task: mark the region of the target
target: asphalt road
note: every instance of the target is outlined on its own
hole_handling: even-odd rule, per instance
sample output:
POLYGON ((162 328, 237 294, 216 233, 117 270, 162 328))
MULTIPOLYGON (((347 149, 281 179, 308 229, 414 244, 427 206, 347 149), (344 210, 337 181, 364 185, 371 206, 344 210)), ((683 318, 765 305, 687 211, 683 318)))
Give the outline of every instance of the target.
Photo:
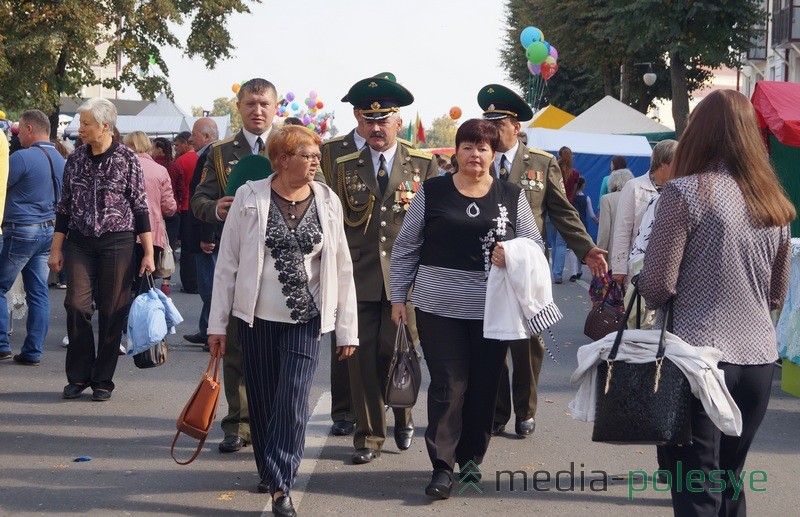
MULTIPOLYGON (((269 498, 255 491, 258 481, 251 447, 234 454, 219 454, 216 446, 223 436, 217 424, 198 460, 188 466, 177 466, 168 455, 177 417, 207 364, 208 354, 180 339, 183 333, 194 333, 201 304, 198 296, 183 294, 174 286, 172 298, 186 320, 168 340, 171 348, 167 364, 150 370, 136 369, 131 358, 121 356, 115 379, 117 387, 110 402, 90 402, 88 393, 78 400, 62 400, 65 350, 59 345, 65 334, 64 291, 51 290, 51 323, 41 366, 29 367, 2 361, 0 367, 0 515, 79 514, 102 515, 212 515, 269 512, 269 498), (92 461, 74 462, 79 456, 90 456, 92 461)), ((423 435, 427 421, 426 408, 427 373, 414 415, 418 433, 409 451, 399 452, 390 437, 381 458, 367 465, 351 465, 352 437, 330 437, 328 347, 324 347, 311 395, 306 451, 292 499, 301 515, 336 514, 361 515, 397 514, 420 515, 538 514, 543 515, 671 515, 669 494, 651 489, 631 493, 628 478, 631 471, 653 472, 656 468, 654 447, 614 446, 591 442, 591 425, 571 419, 567 407, 576 390, 567 382, 576 365, 575 352, 589 340, 582 336, 583 322, 590 306, 584 285, 569 282, 554 287, 555 298, 566 318, 553 328, 559 347, 550 346, 559 363, 546 358, 541 378, 536 432, 531 438, 519 439, 512 433, 493 439, 482 468, 484 481, 478 486, 457 484, 449 501, 435 501, 423 494, 430 475, 423 435), (507 474, 496 484, 497 471, 517 471, 512 491, 507 474)), ((781 392, 778 369, 769 409, 752 449, 746 470, 766 472, 767 482, 754 485, 763 492, 746 491, 750 515, 792 515, 800 505, 796 481, 800 436, 800 400, 781 392)), ((24 325, 17 322, 11 345, 16 354, 24 335, 24 325)), ((184 439, 178 453, 187 458, 191 451, 189 439, 184 439)), ((217 419, 228 410, 223 396, 217 419)))

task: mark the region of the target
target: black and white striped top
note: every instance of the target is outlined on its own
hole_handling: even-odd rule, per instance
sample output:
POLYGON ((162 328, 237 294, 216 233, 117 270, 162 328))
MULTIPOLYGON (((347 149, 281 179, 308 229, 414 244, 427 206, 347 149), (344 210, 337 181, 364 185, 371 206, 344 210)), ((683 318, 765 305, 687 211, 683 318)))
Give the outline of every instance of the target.
POLYGON ((483 319, 488 272, 491 266, 490 258, 495 242, 520 237, 529 238, 544 246, 529 205, 522 190, 513 184, 498 180, 493 181, 488 193, 480 198, 470 198, 460 193, 454 184, 452 174, 427 180, 414 198, 392 249, 390 280, 392 301, 406 300, 410 287, 414 284, 411 302, 421 310, 441 316, 462 319, 483 319))

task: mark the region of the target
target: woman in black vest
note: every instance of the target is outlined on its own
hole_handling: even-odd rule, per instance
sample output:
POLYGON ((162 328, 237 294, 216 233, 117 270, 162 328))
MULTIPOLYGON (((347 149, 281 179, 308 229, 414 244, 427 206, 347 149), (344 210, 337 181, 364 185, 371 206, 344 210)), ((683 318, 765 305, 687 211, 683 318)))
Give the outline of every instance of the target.
POLYGON ((391 268, 392 317, 396 324, 407 319, 405 302, 413 282, 412 302, 416 307, 417 326, 431 379, 428 395, 428 424, 425 443, 434 469, 426 494, 444 499, 450 496, 455 462, 462 467, 458 479, 464 482, 479 481, 481 463, 490 439, 496 396, 502 368, 510 342, 483 338, 483 321, 488 273, 491 267, 505 267, 501 241, 523 236, 543 243, 524 193, 518 186, 493 178, 490 172, 499 141, 499 131, 490 122, 474 119, 464 123, 455 135, 458 173, 434 178, 425 182, 415 195, 393 248, 391 268))

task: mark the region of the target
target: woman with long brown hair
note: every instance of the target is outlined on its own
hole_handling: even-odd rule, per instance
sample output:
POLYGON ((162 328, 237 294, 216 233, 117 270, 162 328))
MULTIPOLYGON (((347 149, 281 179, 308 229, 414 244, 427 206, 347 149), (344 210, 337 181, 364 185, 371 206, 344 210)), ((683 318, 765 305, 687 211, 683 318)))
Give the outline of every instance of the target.
POLYGON ((712 92, 695 109, 678 146, 672 166, 675 178, 664 186, 639 282, 641 293, 651 308, 663 309, 669 299, 673 299, 673 332, 694 346, 708 346, 720 350, 719 366, 725 373, 726 384, 740 410, 743 423, 741 436, 727 436, 714 426, 700 403, 692 405, 692 445, 663 447, 671 476, 695 470, 703 471, 702 491, 678 490, 677 482, 671 484, 674 515, 745 515, 745 491, 734 495, 733 478, 739 479, 750 446, 767 409, 777 353, 776 338, 769 311, 782 305, 788 288, 790 252, 789 224, 796 215, 772 168, 757 126, 754 108, 743 95, 731 89, 712 92))
MULTIPOLYGON (((565 190, 569 202, 574 204, 574 200, 577 189, 577 182, 580 177, 580 173, 573 168, 573 152, 569 147, 563 146, 559 151, 557 162, 560 169, 565 190)), ((562 276, 565 263, 567 248, 566 240, 555 230, 554 225, 550 225, 556 233, 553 239, 553 250, 552 273, 553 279, 555 283, 562 283, 562 276)))

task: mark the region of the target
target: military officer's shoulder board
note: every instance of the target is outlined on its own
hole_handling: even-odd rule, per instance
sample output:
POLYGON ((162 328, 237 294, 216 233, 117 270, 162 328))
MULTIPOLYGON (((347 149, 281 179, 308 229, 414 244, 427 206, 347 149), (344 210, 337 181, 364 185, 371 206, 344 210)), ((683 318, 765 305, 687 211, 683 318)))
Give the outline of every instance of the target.
POLYGON ((357 151, 352 153, 351 153, 338 158, 336 161, 337 164, 343 163, 349 161, 350 161, 359 157, 361 153, 361 151, 357 151))
POLYGON ((235 139, 236 135, 235 134, 223 139, 219 140, 211 144, 211 148, 212 150, 231 142, 235 139))
POLYGON ((429 154, 429 153, 412 148, 408 148, 410 149, 407 149, 408 154, 413 157, 420 158, 428 160, 433 160, 433 155, 429 154))
POLYGON ((545 151, 533 148, 529 148, 528 151, 535 154, 544 156, 550 159, 554 158, 554 155, 551 154, 545 151))
POLYGON ((341 141, 345 139, 345 136, 338 136, 327 139, 321 145, 325 146, 333 144, 341 141))
POLYGON ((401 144, 405 146, 410 148, 414 148, 414 144, 412 142, 402 138, 397 137, 397 141, 401 144))

